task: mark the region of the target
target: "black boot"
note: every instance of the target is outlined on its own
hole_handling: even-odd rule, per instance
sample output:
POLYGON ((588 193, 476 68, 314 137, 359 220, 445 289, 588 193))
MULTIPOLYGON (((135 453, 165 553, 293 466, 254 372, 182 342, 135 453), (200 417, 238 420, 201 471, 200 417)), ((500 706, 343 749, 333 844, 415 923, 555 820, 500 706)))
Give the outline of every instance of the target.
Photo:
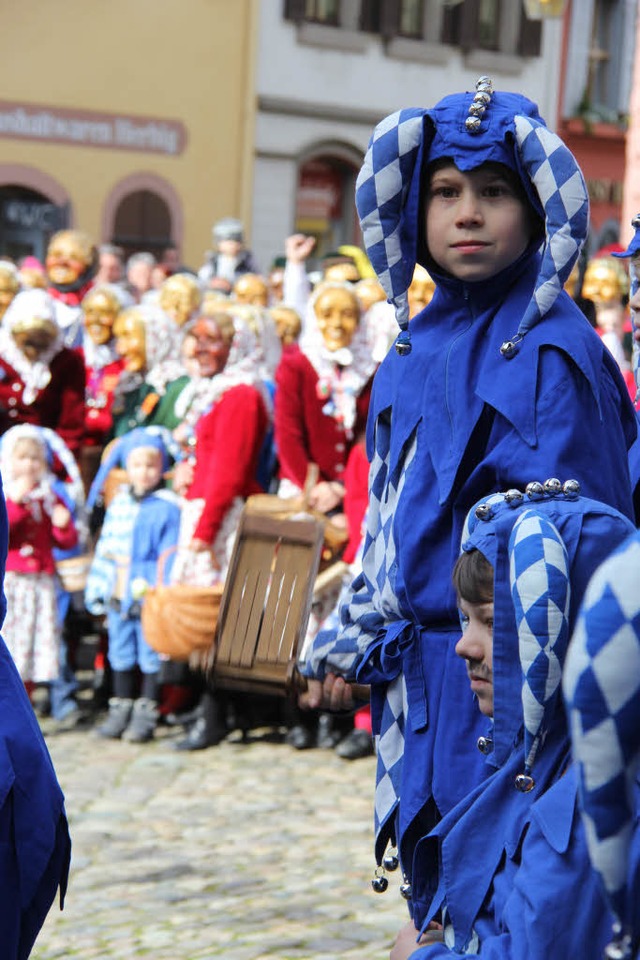
POLYGON ((195 721, 185 738, 175 744, 175 749, 183 751, 191 751, 204 749, 219 744, 227 735, 229 731, 226 722, 226 710, 218 695, 206 690, 201 701, 202 713, 195 721))

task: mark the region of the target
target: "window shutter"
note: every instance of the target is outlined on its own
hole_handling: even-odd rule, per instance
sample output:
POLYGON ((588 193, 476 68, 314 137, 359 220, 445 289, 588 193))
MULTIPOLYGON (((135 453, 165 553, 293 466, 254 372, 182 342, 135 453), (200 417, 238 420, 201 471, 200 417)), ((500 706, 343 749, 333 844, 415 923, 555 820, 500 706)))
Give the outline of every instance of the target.
POLYGON ((284 0, 284 19, 300 23, 300 22, 304 21, 306 13, 306 0, 284 0))
POLYGON ((521 18, 518 48, 519 54, 524 57, 532 57, 539 56, 541 50, 542 20, 530 20, 524 13, 521 18))
POLYGON ((380 21, 379 25, 380 33, 385 39, 389 39, 397 35, 399 26, 399 0, 380 0, 380 21))
POLYGON ((479 37, 479 26, 480 0, 465 0, 460 8, 458 44, 465 53, 477 49, 479 37))
POLYGON ((360 30, 364 32, 378 33, 380 31, 381 15, 380 9, 381 5, 380 0, 361 0, 360 17, 360 30))

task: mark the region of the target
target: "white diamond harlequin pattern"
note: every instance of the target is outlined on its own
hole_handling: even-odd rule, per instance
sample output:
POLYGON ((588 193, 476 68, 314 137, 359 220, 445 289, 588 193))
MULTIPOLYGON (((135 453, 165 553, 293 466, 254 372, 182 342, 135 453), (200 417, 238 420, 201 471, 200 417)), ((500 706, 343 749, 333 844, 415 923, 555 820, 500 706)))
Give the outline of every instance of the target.
POLYGON ((613 911, 621 923, 639 933, 640 918, 627 916, 626 885, 630 840, 635 823, 632 786, 640 764, 640 534, 639 530, 600 567, 589 584, 569 650, 563 683, 570 716, 573 750, 579 773, 581 805, 591 860, 600 875, 613 911))
POLYGON ((514 605, 523 678, 522 698, 525 729, 525 763, 528 770, 534 762, 547 706, 554 698, 561 685, 562 668, 568 643, 568 625, 570 594, 568 559, 566 549, 556 528, 544 517, 532 510, 526 510, 521 513, 512 530, 509 544, 511 589, 514 605))

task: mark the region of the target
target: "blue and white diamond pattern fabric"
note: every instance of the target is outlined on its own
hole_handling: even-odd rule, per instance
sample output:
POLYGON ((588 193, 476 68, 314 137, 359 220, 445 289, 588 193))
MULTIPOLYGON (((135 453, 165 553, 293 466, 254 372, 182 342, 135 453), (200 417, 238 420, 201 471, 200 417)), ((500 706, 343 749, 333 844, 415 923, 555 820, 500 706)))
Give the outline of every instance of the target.
POLYGON ((403 254, 401 236, 401 223, 403 208, 422 141, 425 109, 414 108, 401 110, 385 118, 374 130, 363 165, 356 181, 356 204, 361 224, 365 249, 389 301, 394 304, 398 321, 403 330, 407 327, 409 319, 407 292, 412 279, 414 264, 403 254))
POLYGON ((532 298, 519 326, 518 335, 524 336, 551 307, 560 293, 587 237, 589 221, 589 202, 585 181, 573 155, 558 136, 537 120, 522 116, 515 116, 516 139, 524 167, 540 198, 545 212, 546 239, 540 271, 532 298))
POLYGON ((561 685, 562 669, 568 644, 568 624, 570 597, 569 568, 567 550, 555 526, 534 510, 524 510, 512 528, 509 544, 511 589, 518 633, 519 652, 523 675, 522 698, 525 732, 525 770, 530 771, 533 764, 543 730, 546 708, 554 700, 561 685))
POLYGON ((630 845, 636 819, 632 786, 640 768, 640 530, 605 562, 594 575, 587 590, 570 646, 563 680, 564 692, 569 711, 573 751, 579 774, 581 808, 591 860, 600 877, 613 912, 622 926, 635 939, 640 938, 640 917, 630 915, 627 886, 630 845))

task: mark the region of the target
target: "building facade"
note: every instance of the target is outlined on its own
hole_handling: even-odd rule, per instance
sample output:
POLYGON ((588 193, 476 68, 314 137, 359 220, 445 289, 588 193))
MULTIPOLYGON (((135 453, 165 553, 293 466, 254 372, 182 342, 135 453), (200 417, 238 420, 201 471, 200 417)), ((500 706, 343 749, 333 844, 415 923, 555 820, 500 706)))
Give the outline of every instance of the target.
POLYGON ((545 119, 553 127, 558 116, 563 25, 560 20, 542 22, 527 19, 522 3, 511 0, 467 0, 450 7, 436 0, 287 0, 261 4, 256 77, 257 103, 252 228, 252 245, 263 268, 282 251, 284 238, 294 230, 316 235, 318 253, 325 253, 341 244, 361 242, 353 202, 355 180, 374 125, 386 115, 404 106, 431 106, 448 93, 473 88, 480 75, 490 74, 496 88, 519 91, 536 100, 545 119))
POLYGON ((42 257, 49 235, 60 226, 73 226, 86 230, 97 242, 118 242, 129 253, 139 249, 159 251, 171 242, 178 247, 184 263, 198 267, 211 243, 211 223, 226 215, 250 218, 254 121, 254 67, 258 0, 183 0, 180 4, 143 0, 110 0, 109 4, 69 0, 62 6, 43 0, 33 0, 12 6, 4 19, 0 50, 0 254, 18 258, 30 253, 42 257))

